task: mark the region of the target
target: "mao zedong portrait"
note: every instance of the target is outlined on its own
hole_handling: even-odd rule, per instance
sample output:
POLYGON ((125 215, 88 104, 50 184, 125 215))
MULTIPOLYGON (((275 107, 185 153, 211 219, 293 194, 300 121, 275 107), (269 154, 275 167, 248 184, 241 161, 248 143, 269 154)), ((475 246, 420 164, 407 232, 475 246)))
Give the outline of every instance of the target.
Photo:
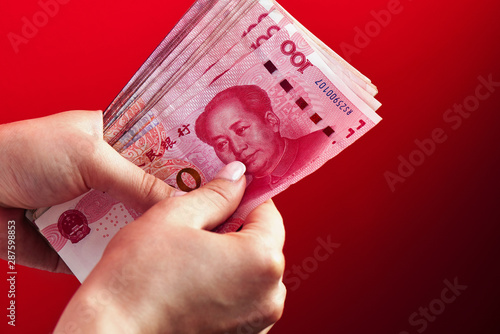
POLYGON ((200 139, 214 148, 216 154, 221 161, 226 164, 238 160, 246 165, 246 174, 252 176, 252 180, 246 191, 246 197, 255 197, 281 184, 284 180, 302 167, 308 162, 319 155, 321 148, 329 138, 320 130, 296 139, 282 137, 280 133, 280 120, 273 111, 269 96, 264 90, 254 84, 244 86, 233 86, 217 94, 207 105, 204 111, 198 118, 195 125, 196 134, 200 139))

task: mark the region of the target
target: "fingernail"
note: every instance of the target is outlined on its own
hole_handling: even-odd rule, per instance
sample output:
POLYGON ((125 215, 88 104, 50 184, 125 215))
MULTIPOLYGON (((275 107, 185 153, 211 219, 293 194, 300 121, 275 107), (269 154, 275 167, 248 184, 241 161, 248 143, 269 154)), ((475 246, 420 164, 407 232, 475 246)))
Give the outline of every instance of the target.
POLYGON ((219 171, 215 177, 215 179, 224 179, 228 180, 232 182, 238 181, 244 174, 246 170, 246 168, 244 164, 238 161, 235 161, 230 163, 225 166, 219 171))
POLYGON ((180 190, 176 190, 173 194, 172 197, 177 197, 182 196, 184 195, 188 193, 180 190))

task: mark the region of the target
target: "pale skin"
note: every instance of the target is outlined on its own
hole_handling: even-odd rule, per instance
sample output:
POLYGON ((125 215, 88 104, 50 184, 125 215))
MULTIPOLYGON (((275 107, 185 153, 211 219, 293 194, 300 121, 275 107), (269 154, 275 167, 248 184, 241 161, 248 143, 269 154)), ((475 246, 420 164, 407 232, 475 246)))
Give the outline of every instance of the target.
POLYGON ((145 214, 121 230, 109 243, 100 261, 69 302, 56 327, 55 333, 264 333, 281 317, 286 290, 282 282, 284 266, 283 254, 284 230, 281 217, 271 201, 264 203, 249 215, 241 232, 220 235, 208 231, 228 218, 239 204, 245 188, 244 169, 240 163, 233 163, 219 173, 215 179, 201 188, 182 196, 163 182, 146 173, 116 153, 102 138, 102 115, 100 111, 72 111, 39 119, 0 125, 0 225, 0 247, 6 250, 7 220, 16 220, 16 261, 20 264, 56 272, 70 272, 66 266, 40 236, 23 218, 23 209, 49 206, 67 201, 93 188, 104 191, 145 214))

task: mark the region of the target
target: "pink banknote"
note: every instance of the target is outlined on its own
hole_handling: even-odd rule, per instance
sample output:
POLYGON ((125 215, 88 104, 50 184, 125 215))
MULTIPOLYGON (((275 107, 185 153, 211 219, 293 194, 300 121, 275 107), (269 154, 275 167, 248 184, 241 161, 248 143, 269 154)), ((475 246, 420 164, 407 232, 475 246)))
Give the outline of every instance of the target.
MULTIPOLYGON (((250 184, 242 204, 234 216, 236 224, 230 221, 220 229, 229 230, 238 227, 244 217, 257 205, 318 168, 369 129, 380 119, 373 111, 342 84, 321 60, 294 26, 289 26, 210 85, 209 89, 179 108, 158 116, 160 124, 125 150, 121 154, 150 173, 165 179, 156 172, 167 167, 172 158, 192 163, 193 167, 185 169, 177 168, 182 174, 170 176, 168 183, 183 190, 193 189, 203 184, 200 180, 210 180, 224 164, 238 159, 247 165, 250 184), (228 158, 218 151, 217 146, 236 147, 228 140, 224 144, 212 142, 206 138, 205 127, 210 127, 210 122, 199 121, 207 105, 220 92, 229 100, 240 100, 240 104, 249 105, 250 101, 242 100, 241 96, 254 94, 259 101, 268 101, 266 107, 256 105, 256 109, 270 109, 276 120, 278 131, 274 130, 276 136, 268 138, 269 142, 257 142, 254 146, 267 147, 271 143, 277 144, 275 149, 257 154, 251 149, 251 143, 244 143, 248 151, 239 155, 234 152, 228 158), (254 174, 252 166, 262 164, 257 155, 264 161, 270 162, 267 172, 256 168, 254 174), (272 162, 274 157, 280 157, 279 161, 272 162)), ((230 116, 224 115, 219 118, 208 117, 213 123, 220 124, 230 116)), ((247 113, 240 118, 248 120, 252 116, 247 113)), ((256 123, 263 129, 267 123, 256 123)), ((229 134, 224 134, 223 138, 229 138, 229 134)))
MULTIPOLYGON (((119 152, 129 145, 132 140, 145 134, 148 124, 152 123, 158 114, 164 115, 177 109, 195 96, 202 93, 216 78, 227 71, 236 63, 254 50, 280 29, 280 25, 284 26, 285 20, 281 20, 283 16, 276 17, 268 14, 260 4, 265 3, 270 6, 271 2, 260 0, 259 6, 255 6, 248 12, 249 16, 239 24, 234 26, 231 32, 231 43, 226 42, 215 45, 213 51, 209 53, 196 64, 169 90, 165 94, 151 109, 147 114, 117 140, 112 143, 114 148, 119 152)), ((118 123, 128 122, 130 112, 126 113, 118 123)), ((153 93, 146 93, 142 96, 147 100, 153 93)))
POLYGON ((107 243, 121 228, 138 217, 139 213, 132 208, 128 207, 106 194, 95 190, 93 190, 77 198, 62 205, 52 207, 35 222, 41 233, 67 264, 78 279, 82 282, 100 259, 107 243))
MULTIPOLYGON (((235 160, 241 161, 247 165, 247 175, 250 181, 245 197, 234 217, 242 219, 256 206, 318 168, 354 141, 380 121, 380 117, 345 85, 328 67, 292 24, 280 31, 210 85, 204 92, 173 112, 158 115, 161 131, 167 139, 166 150, 157 159, 179 158, 190 162, 198 167, 198 172, 210 181, 221 166, 235 160), (244 141, 244 136, 251 129, 261 129, 252 137, 263 139, 254 143, 244 141), (188 124, 190 131, 187 135, 179 136, 179 129, 188 124)), ((126 151, 145 150, 138 141, 126 151)))
POLYGON ((120 110, 125 111, 131 106, 124 106, 131 101, 135 102, 133 97, 144 83, 149 79, 159 64, 160 64, 168 57, 193 29, 197 27, 202 19, 210 12, 218 1, 216 0, 197 0, 190 8, 148 58, 110 105, 104 113, 104 129, 107 129, 117 117, 121 115, 120 110))
MULTIPOLYGON (((197 24, 164 59, 144 81, 133 95, 121 106, 121 110, 129 108, 140 97, 145 104, 146 110, 158 100, 162 96, 162 92, 172 87, 176 83, 176 79, 180 77, 185 73, 190 70, 191 66, 207 53, 217 41, 227 35, 227 30, 230 30, 233 25, 245 20, 249 16, 248 12, 258 0, 220 0, 215 3, 212 9, 205 14, 197 24), (145 94, 149 96, 142 96, 145 94)), ((143 115, 139 114, 138 116, 130 121, 132 125, 143 115)), ((119 135, 126 131, 125 127, 119 135)), ((114 138, 110 143, 114 143, 114 138)))
MULTIPOLYGON (((292 22, 276 10, 269 12, 269 8, 274 8, 275 3, 269 0, 259 0, 248 12, 244 19, 235 24, 227 34, 232 38, 225 38, 214 44, 213 49, 192 66, 188 72, 177 81, 175 81, 175 85, 164 92, 164 96, 155 104, 144 118, 127 133, 122 135, 120 139, 112 143, 116 150, 120 151, 130 143, 134 138, 144 135, 153 118, 160 113, 164 114, 177 109, 184 104, 195 95, 201 93, 215 78, 231 68, 235 63, 267 41, 271 36, 285 26, 292 22)), ((331 58, 325 57, 324 52, 324 47, 317 47, 314 43, 310 43, 327 64, 352 91, 375 111, 381 104, 367 91, 349 78, 355 74, 347 76, 342 64, 331 58)), ((147 102, 156 93, 154 89, 150 92, 146 92, 143 96, 147 102)), ((299 24, 294 21, 294 25, 299 24)))
MULTIPOLYGON (((168 80, 161 79, 148 85, 147 80, 141 83, 149 88, 121 105, 128 107, 109 123, 105 135, 106 140, 116 139, 115 148, 127 159, 174 187, 184 191, 194 190, 209 182, 224 165, 236 160, 243 162, 247 168, 247 187, 243 200, 233 216, 215 230, 221 233, 232 232, 241 227, 250 211, 260 204, 316 170, 376 125, 381 119, 375 112, 377 104, 367 103, 366 97, 352 89, 345 71, 335 71, 335 62, 325 58, 325 52, 295 24, 273 9, 272 1, 255 1, 244 10, 247 20, 232 23, 228 29, 233 32, 241 31, 240 35, 231 37, 228 41, 215 41, 221 48, 193 62, 190 70, 180 76, 173 86, 157 100, 150 110, 146 106, 168 80)), ((80 281, 84 280, 99 260, 109 240, 124 226, 141 214, 103 193, 93 190, 75 199, 51 208, 35 221, 41 232, 49 241, 80 281)), ((184 70, 160 63, 161 70, 174 76, 184 70)), ((173 50, 173 62, 190 60, 173 50)), ((214 18, 207 13, 199 17, 198 24, 208 17, 214 18)), ((217 8, 223 2, 216 2, 212 8, 217 8)), ((190 52, 197 53, 201 44, 190 52)), ((203 32, 193 27, 191 31, 203 32)))

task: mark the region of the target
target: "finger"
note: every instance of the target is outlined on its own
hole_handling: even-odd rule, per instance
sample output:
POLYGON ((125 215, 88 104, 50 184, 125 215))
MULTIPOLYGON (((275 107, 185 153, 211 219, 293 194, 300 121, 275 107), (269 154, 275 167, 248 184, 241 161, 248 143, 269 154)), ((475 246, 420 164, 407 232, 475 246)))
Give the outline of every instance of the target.
POLYGON ((61 121, 66 121, 68 117, 76 127, 94 139, 92 148, 80 146, 80 154, 89 153, 86 157, 80 160, 79 167, 80 172, 87 187, 109 193, 113 197, 142 212, 148 209, 161 200, 170 196, 174 190, 165 183, 144 171, 123 157, 109 145, 103 141, 103 124, 102 111, 85 111, 75 110, 54 115, 61 121))
POLYGON ((268 333, 275 323, 281 318, 283 314, 285 301, 287 292, 286 288, 281 279, 278 283, 277 288, 268 297, 264 302, 265 307, 261 306, 261 310, 267 309, 267 312, 265 312, 266 324, 272 324, 258 333, 260 334, 268 333))
POLYGON ((54 129, 56 134, 61 128, 67 128, 69 125, 74 128, 94 138, 103 139, 103 115, 101 110, 90 111, 86 110, 72 110, 52 115, 42 118, 43 121, 46 127, 54 129))
POLYGON ((269 239, 265 244, 273 245, 281 249, 283 248, 285 237, 285 231, 281 215, 271 199, 270 199, 259 206, 250 213, 246 219, 242 229, 238 233, 242 235, 248 235, 252 237, 269 239))
POLYGON ((99 141, 92 157, 82 163, 80 170, 88 187, 106 192, 113 197, 136 209, 141 212, 145 212, 154 205, 162 200, 171 196, 176 190, 161 180, 152 175, 147 173, 123 157, 104 141, 99 141))
POLYGON ((0 234, 0 245, 3 249, 7 249, 7 221, 14 221, 16 248, 16 263, 33 268, 59 273, 73 274, 55 251, 54 251, 39 233, 24 216, 24 210, 18 209, 10 209, 0 208, 0 225, 2 228, 0 234))
POLYGON ((0 162, 0 169, 7 171, 1 174, 2 183, 6 185, 0 192, 0 200, 3 205, 12 207, 35 208, 52 205, 70 200, 89 190, 81 179, 77 167, 84 160, 88 160, 88 151, 95 147, 95 143, 102 141, 102 112, 77 110, 64 112, 40 118, 25 120, 8 124, 0 129, 0 140, 2 144, 1 156, 7 157, 0 162))
POLYGON ((212 229, 224 221, 235 211, 239 204, 244 193, 246 182, 244 175, 245 171, 245 166, 240 162, 235 161, 227 165, 217 174, 213 180, 202 187, 181 196, 164 201, 148 211, 148 215, 158 216, 168 223, 173 224, 180 224, 193 227, 199 229, 212 229))
POLYGON ((266 334, 271 330, 274 325, 275 324, 273 324, 269 326, 260 332, 258 333, 261 334, 266 334))

